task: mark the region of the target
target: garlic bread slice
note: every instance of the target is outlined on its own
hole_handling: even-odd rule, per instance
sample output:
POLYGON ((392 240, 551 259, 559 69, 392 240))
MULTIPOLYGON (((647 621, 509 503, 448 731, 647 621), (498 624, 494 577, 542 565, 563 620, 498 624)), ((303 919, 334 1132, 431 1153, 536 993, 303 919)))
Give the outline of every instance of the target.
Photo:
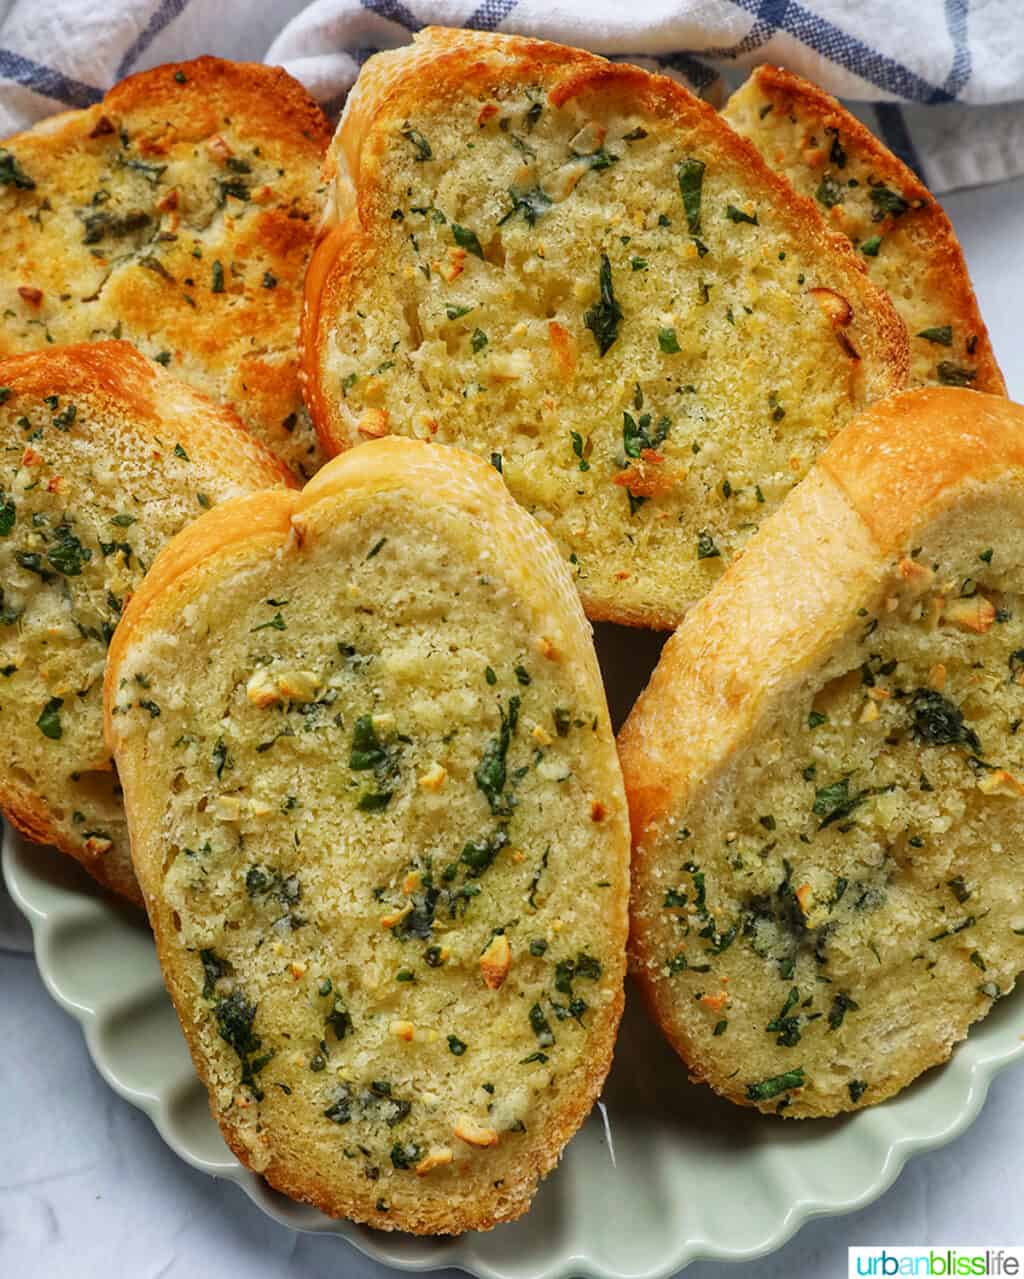
POLYGON ((669 641, 651 681, 619 736, 635 839, 631 942, 636 975, 657 1020, 691 1071, 731 1100, 788 1116, 826 1115, 882 1101, 941 1060, 1013 985, 1024 964, 1024 566, 1024 409, 1003 399, 959 389, 925 388, 876 405, 842 432, 724 578, 669 641))
POLYGON ((887 299, 869 283, 858 258, 713 110, 668 79, 555 44, 507 36, 435 29, 419 33, 411 46, 370 59, 354 89, 326 163, 331 180, 326 230, 307 275, 303 365, 308 401, 326 449, 334 452, 394 432, 469 448, 501 468, 512 494, 544 524, 571 565, 590 617, 669 629, 713 582, 840 427, 865 403, 904 386, 906 332, 887 299))
POLYGON ((130 597, 163 544, 200 513, 223 500, 290 481, 287 469, 245 431, 237 417, 168 375, 125 342, 63 347, 0 360, 0 730, 0 807, 16 827, 35 842, 52 844, 77 859, 99 882, 132 899, 141 900, 132 870, 118 780, 103 739, 102 687, 107 648, 130 597))
POLYGON ((973 289, 964 255, 949 218, 921 180, 855 117, 821 89, 789 71, 762 64, 727 102, 722 114, 799 193, 814 200, 827 223, 847 236, 864 260, 872 280, 884 289, 907 326, 910 343, 909 386, 950 384, 1001 395, 1007 393, 973 289))
POLYGON ((309 477, 322 459, 298 389, 296 343, 303 280, 320 214, 320 165, 330 133, 326 118, 304 89, 281 69, 204 57, 143 71, 114 86, 96 106, 51 117, 0 144, 0 355, 101 338, 124 338, 195 388, 236 409, 249 429, 300 476, 309 477))
POLYGON ((169 545, 134 598, 114 641, 107 678, 107 729, 124 786, 134 857, 169 989, 225 1138, 238 1157, 288 1195, 379 1228, 431 1233, 481 1229, 519 1215, 594 1101, 607 1071, 622 1003, 628 892, 628 824, 620 772, 590 634, 568 572, 543 529, 514 503, 491 466, 461 452, 398 439, 363 446, 326 466, 301 494, 267 493, 211 511, 169 545))

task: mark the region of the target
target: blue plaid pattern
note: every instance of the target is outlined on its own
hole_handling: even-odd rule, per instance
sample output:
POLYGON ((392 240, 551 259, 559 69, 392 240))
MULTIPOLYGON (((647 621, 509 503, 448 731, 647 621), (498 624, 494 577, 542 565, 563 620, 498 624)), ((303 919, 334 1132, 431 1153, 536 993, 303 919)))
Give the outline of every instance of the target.
MULTIPOLYGON (((933 129, 923 105, 957 112, 965 102, 1000 102, 1002 138, 994 171, 969 180, 992 180, 1024 171, 1022 148, 1006 144, 1005 137, 1024 135, 1024 116, 1017 125, 1006 115, 1024 95, 1024 16, 1021 33, 997 29, 992 7, 965 0, 914 0, 914 5, 851 5, 845 0, 680 0, 677 9, 648 20, 641 0, 631 7, 619 0, 478 0, 461 22, 477 30, 535 31, 621 59, 644 60, 682 78, 699 94, 715 101, 742 70, 762 60, 789 65, 841 96, 845 93, 871 103, 866 119, 904 161, 927 179, 932 178, 933 144, 952 150, 949 128, 933 129), (707 39, 693 38, 698 15, 707 39)), ((0 21, 0 124, 13 128, 60 107, 81 107, 97 101, 111 84, 141 67, 209 52, 283 62, 311 88, 328 110, 339 110, 360 66, 372 52, 404 43, 430 22, 450 20, 452 0, 267 0, 255 7, 250 0, 104 0, 106 34, 98 38, 93 0, 48 0, 47 44, 39 48, 30 30, 9 17, 0 21), (252 48, 257 29, 266 39, 252 48), (64 27, 67 41, 51 38, 64 27)))

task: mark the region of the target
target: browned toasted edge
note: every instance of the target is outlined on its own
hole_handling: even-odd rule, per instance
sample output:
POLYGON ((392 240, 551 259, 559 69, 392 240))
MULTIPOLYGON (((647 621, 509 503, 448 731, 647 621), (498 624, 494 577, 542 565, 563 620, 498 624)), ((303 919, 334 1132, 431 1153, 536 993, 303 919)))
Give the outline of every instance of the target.
POLYGON ((5 145, 30 137, 48 136, 73 125, 77 128, 98 124, 105 111, 128 112, 139 108, 155 115, 163 107, 179 131, 185 131, 196 107, 206 107, 211 97, 230 96, 237 110, 244 110, 246 122, 291 142, 295 146, 322 155, 331 137, 331 125, 315 100, 284 68, 257 63, 233 61, 207 55, 192 60, 168 63, 135 73, 109 88, 101 101, 81 110, 67 111, 51 116, 3 140, 5 145))

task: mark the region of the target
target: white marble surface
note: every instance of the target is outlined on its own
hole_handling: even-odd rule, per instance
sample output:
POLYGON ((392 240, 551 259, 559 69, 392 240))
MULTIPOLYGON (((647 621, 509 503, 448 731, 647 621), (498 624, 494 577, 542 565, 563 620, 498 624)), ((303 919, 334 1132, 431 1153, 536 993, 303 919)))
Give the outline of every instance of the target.
MULTIPOLYGON (((48 998, 30 956, 16 950, 18 929, 9 925, 10 904, 0 886, 0 1181, 0 1279, 224 1279, 236 1275, 251 1279, 309 1279, 342 1275, 356 1279, 383 1279, 390 1272, 364 1259, 337 1237, 299 1237, 270 1221, 232 1185, 214 1181, 182 1164, 166 1147, 147 1119, 112 1093, 92 1067, 78 1026, 48 998)), ((688 1270, 687 1279, 742 1279, 743 1274, 801 1279, 846 1273, 846 1246, 874 1244, 1024 1244, 1024 1168, 1017 1154, 1024 1129, 1024 1072, 1008 1070, 996 1081, 981 1116, 968 1132, 949 1147, 913 1160, 894 1187, 876 1204, 850 1217, 812 1222, 775 1256, 741 1267, 700 1263, 688 1270)), ((1024 399, 1024 180, 949 197, 946 203, 964 243, 987 321, 1014 398, 1024 399)))

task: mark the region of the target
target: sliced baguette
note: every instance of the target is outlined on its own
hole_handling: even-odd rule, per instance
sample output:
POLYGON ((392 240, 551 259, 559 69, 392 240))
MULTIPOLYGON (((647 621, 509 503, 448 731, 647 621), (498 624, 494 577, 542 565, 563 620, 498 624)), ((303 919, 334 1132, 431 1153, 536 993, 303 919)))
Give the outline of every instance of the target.
POLYGON ((370 59, 359 78, 327 160, 332 186, 325 234, 307 276, 303 366, 309 408, 329 452, 390 432, 460 444, 501 466, 512 494, 546 526, 572 565, 590 617, 662 628, 674 626, 849 417, 865 402, 903 387, 907 359, 904 327, 883 295, 869 283, 855 254, 710 108, 667 79, 558 45, 513 37, 435 29, 420 33, 410 47, 370 59))
POLYGON ((204 58, 143 71, 118 84, 95 107, 59 114, 0 144, 0 355, 105 337, 124 338, 191 385, 237 410, 248 428, 301 476, 310 476, 320 463, 319 448, 299 393, 295 347, 304 275, 320 213, 319 168, 330 134, 326 118, 302 87, 279 68, 204 58))
POLYGON ((162 544, 207 506, 261 488, 286 482, 287 469, 247 433, 235 415, 173 379, 124 342, 61 348, 0 360, 0 735, 0 807, 16 827, 36 842, 52 844, 77 859, 102 884, 135 901, 141 900, 132 870, 117 777, 102 738, 102 683, 107 645, 129 598, 162 544))
POLYGON ((458 451, 393 439, 361 447, 324 468, 301 495, 268 493, 212 511, 171 543, 136 594, 114 639, 107 678, 107 726, 125 791, 135 861, 169 989, 225 1138, 238 1157, 288 1195, 376 1227, 434 1233, 486 1228, 520 1214, 600 1092, 623 1002, 629 845, 625 798, 593 645, 569 575, 544 530, 514 503, 490 466, 458 451))
POLYGON ((1018 734, 1024 708, 1024 409, 997 397, 930 387, 876 405, 841 433, 729 572, 669 641, 654 675, 619 736, 635 840, 631 959, 653 1013, 692 1073, 731 1100, 794 1117, 825 1115, 879 1102, 946 1057, 972 1024, 1012 989, 1024 962, 1024 735, 1018 734))
POLYGON ((816 86, 787 71, 766 65, 759 67, 727 103, 722 115, 802 194, 816 201, 826 222, 846 234, 863 257, 871 279, 886 291, 908 328, 910 343, 909 386, 933 384, 966 385, 976 390, 1005 395, 1006 389, 972 286, 963 253, 947 214, 917 176, 836 100, 816 86))

